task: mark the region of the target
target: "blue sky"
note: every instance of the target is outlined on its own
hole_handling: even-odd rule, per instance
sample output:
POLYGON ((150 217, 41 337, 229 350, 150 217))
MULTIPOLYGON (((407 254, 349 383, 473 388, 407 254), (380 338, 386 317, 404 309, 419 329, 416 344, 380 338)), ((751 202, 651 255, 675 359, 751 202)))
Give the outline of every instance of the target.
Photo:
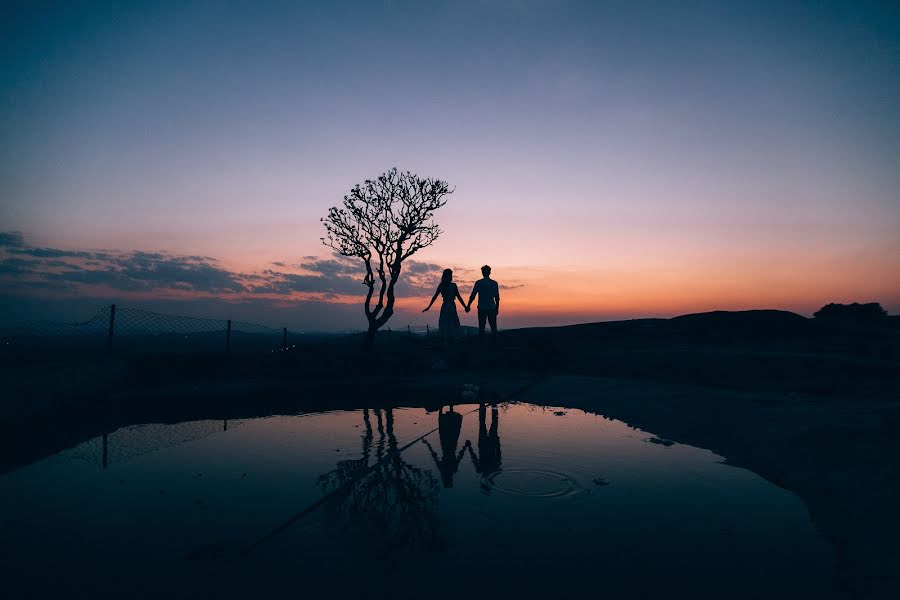
MULTIPOLYGON (((269 3, 233 2, 4 4, 0 52, 0 230, 21 232, 27 244, 40 248, 213 257, 228 272, 260 275, 275 262, 301 266, 307 256, 329 257, 319 243, 321 217, 353 184, 395 166, 448 180, 457 190, 438 220, 446 233, 420 260, 467 270, 488 262, 519 292, 520 325, 763 305, 807 312, 828 301, 873 300, 900 310, 897 274, 900 263, 900 11, 895 3, 837 2, 374 2, 269 3)), ((59 291, 53 299, 109 299, 117 289, 59 291)), ((14 297, 36 299, 34 289, 17 291, 13 278, 8 283, 14 297)), ((195 298, 194 312, 223 298, 195 298)), ((282 303, 258 311, 281 319, 282 303)), ((343 324, 344 307, 335 307, 333 327, 343 324)), ((311 274, 297 267, 289 275, 311 274)))

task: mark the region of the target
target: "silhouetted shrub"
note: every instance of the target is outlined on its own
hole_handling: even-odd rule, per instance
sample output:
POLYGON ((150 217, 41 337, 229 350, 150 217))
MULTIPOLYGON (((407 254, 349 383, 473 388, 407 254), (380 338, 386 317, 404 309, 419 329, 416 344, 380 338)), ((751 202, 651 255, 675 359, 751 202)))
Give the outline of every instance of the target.
POLYGON ((859 303, 845 304, 830 303, 814 313, 814 317, 819 320, 828 321, 852 321, 856 322, 863 321, 867 322, 884 319, 887 315, 887 311, 878 303, 867 303, 863 304, 859 303))

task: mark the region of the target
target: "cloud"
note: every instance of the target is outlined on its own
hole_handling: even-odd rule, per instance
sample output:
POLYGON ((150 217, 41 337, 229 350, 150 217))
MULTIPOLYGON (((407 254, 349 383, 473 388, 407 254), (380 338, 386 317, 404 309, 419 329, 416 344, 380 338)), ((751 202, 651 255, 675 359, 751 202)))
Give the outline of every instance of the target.
MULTIPOLYGON (((404 264, 404 272, 405 278, 398 283, 398 293, 409 295, 430 295, 438 287, 444 267, 433 263, 421 262, 409 259, 404 264)), ((462 291, 471 288, 477 279, 481 278, 480 269, 457 268, 453 268, 453 279, 462 291)), ((521 288, 524 284, 515 282, 507 284, 500 283, 499 288, 506 290, 521 288)))
POLYGON ((5 285, 23 289, 47 289, 69 290, 75 285, 102 286, 121 291, 138 291, 175 290, 214 293, 236 293, 245 289, 241 274, 222 268, 213 258, 198 256, 184 256, 136 251, 122 253, 77 251, 53 248, 35 247, 27 244, 20 232, 0 232, 0 273, 5 285))
POLYGON ((245 289, 239 275, 218 266, 213 259, 195 256, 174 256, 158 253, 133 252, 129 255, 119 258, 114 261, 118 268, 117 274, 128 280, 145 284, 151 287, 155 285, 166 284, 178 289, 215 293, 228 292, 239 292, 245 289))
MULTIPOLYGON (((118 271, 114 270, 84 269, 69 269, 59 272, 40 273, 42 282, 49 288, 55 283, 62 287, 69 288, 73 284, 101 285, 125 291, 137 291, 151 289, 145 283, 127 278, 118 271)), ((31 282, 32 286, 39 282, 31 282)))
POLYGON ((305 257, 305 262, 300 263, 299 268, 326 277, 357 277, 361 282, 364 270, 362 263, 355 259, 341 256, 337 256, 328 260, 317 257, 305 257))
POLYGON ((0 247, 7 248, 19 248, 24 246, 24 238, 21 232, 17 231, 9 231, 7 232, 0 232, 0 247))
MULTIPOLYGON (((350 258, 337 255, 331 258, 304 256, 302 262, 295 267, 305 273, 293 273, 266 269, 261 275, 251 275, 246 278, 252 282, 248 289, 255 294, 271 294, 288 295, 296 293, 313 295, 320 299, 332 299, 342 296, 361 296, 364 292, 363 282, 364 268, 361 262, 350 258)), ((284 262, 274 263, 285 267, 284 262)))
POLYGON ((439 265, 431 263, 422 262, 411 259, 408 259, 405 263, 405 270, 411 274, 428 274, 436 272, 442 272, 444 268, 439 265))
POLYGON ((104 253, 97 253, 78 251, 70 251, 51 248, 25 247, 12 247, 7 250, 12 253, 42 258, 53 258, 70 257, 92 259, 101 259, 109 256, 104 253))
POLYGON ((328 276, 285 273, 268 270, 264 272, 264 276, 253 279, 260 282, 250 286, 248 290, 255 294, 273 294, 288 295, 295 292, 320 295, 326 298, 335 298, 339 296, 363 294, 362 277, 355 278, 340 276, 328 276))
MULTIPOLYGON (((0 232, 0 281, 6 289, 72 292, 76 290, 83 294, 138 293, 148 297, 152 294, 185 293, 225 297, 248 297, 275 296, 296 301, 302 298, 317 301, 331 301, 349 297, 362 298, 365 292, 363 284, 364 270, 362 261, 337 255, 330 257, 305 256, 292 268, 286 260, 270 263, 278 269, 267 269, 260 272, 246 273, 229 270, 211 257, 140 251, 121 252, 109 251, 85 251, 31 246, 18 231, 0 232)), ((405 262, 396 290, 398 297, 431 295, 439 282, 443 266, 409 259, 405 262)), ((461 286, 472 285, 466 279, 457 279, 461 286)))
MULTIPOLYGON (((94 251, 32 246, 17 230, 0 233, 0 308, 7 307, 8 312, 0 311, 0 324, 28 318, 52 318, 60 320, 79 320, 102 304, 120 303, 176 314, 189 310, 200 316, 215 318, 237 318, 311 330, 331 330, 365 326, 361 305, 365 292, 363 281, 364 269, 361 260, 338 256, 309 256, 270 263, 272 268, 254 272, 242 272, 229 269, 210 257, 163 252, 98 250, 94 251)), ((395 327, 422 322, 419 303, 407 300, 431 295, 439 283, 443 265, 410 259, 405 262, 396 290, 399 301, 393 322, 395 327)), ((474 270, 454 268, 454 278, 465 295, 478 275, 474 270)), ((503 289, 518 287, 517 282, 509 282, 503 289)))
POLYGON ((31 260, 14 257, 8 257, 0 260, 0 275, 20 275, 28 273, 36 266, 41 264, 41 261, 31 260))

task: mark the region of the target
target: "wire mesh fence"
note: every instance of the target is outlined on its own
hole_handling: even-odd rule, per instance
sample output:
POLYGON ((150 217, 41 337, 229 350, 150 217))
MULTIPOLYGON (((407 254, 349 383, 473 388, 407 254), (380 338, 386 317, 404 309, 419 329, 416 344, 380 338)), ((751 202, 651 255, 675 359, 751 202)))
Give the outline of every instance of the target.
MULTIPOLYGON (((79 355, 102 354, 110 355, 168 353, 274 353, 286 351, 310 336, 283 328, 275 328, 254 322, 175 315, 110 304, 100 309, 86 321, 76 322, 28 321, 0 330, 0 349, 7 354, 39 355, 43 357, 75 353, 79 355)), ((428 324, 399 324, 383 328, 382 333, 391 336, 425 337, 438 335, 438 329, 428 324)))
POLYGON ((12 337, 36 336, 45 337, 51 337, 75 335, 79 336, 88 335, 101 335, 106 333, 109 319, 110 307, 108 306, 100 309, 89 319, 79 322, 27 321, 8 326, 2 330, 3 336, 7 338, 12 337))
POLYGON ((8 352, 39 352, 44 355, 59 352, 76 352, 117 354, 127 353, 216 352, 281 352, 294 344, 299 334, 283 328, 273 328, 257 323, 235 320, 194 317, 167 314, 133 308, 111 305, 103 308, 86 321, 72 323, 29 321, 10 327, 2 332, 2 346, 8 352))

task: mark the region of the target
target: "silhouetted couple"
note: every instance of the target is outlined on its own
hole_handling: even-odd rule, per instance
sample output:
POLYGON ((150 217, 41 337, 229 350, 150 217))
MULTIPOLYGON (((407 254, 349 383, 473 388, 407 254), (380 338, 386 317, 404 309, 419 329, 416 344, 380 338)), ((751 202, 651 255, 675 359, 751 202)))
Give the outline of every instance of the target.
POLYGON ((486 324, 490 324, 492 345, 496 344, 497 317, 500 305, 499 286, 497 282, 490 278, 491 266, 485 265, 481 269, 483 278, 475 282, 467 304, 463 299, 456 284, 452 280, 452 269, 443 270, 442 278, 429 304, 422 312, 428 311, 440 294, 443 300, 439 320, 439 329, 441 336, 445 343, 449 344, 459 335, 460 323, 455 302, 457 297, 467 313, 471 311, 471 305, 477 295, 478 299, 477 309, 479 328, 479 337, 483 341, 486 324))
POLYGON ((491 426, 487 428, 487 406, 483 401, 479 406, 479 430, 477 455, 473 447, 471 441, 467 440, 458 452, 457 450, 462 424, 463 416, 453 410, 452 404, 446 412, 441 406, 438 417, 438 423, 441 452, 440 457, 426 439, 421 440, 427 447, 441 475, 444 488, 453 488, 453 478, 457 471, 467 449, 476 472, 482 476, 482 489, 490 489, 485 480, 501 468, 501 447, 498 427, 499 417, 497 404, 491 404, 491 426))

